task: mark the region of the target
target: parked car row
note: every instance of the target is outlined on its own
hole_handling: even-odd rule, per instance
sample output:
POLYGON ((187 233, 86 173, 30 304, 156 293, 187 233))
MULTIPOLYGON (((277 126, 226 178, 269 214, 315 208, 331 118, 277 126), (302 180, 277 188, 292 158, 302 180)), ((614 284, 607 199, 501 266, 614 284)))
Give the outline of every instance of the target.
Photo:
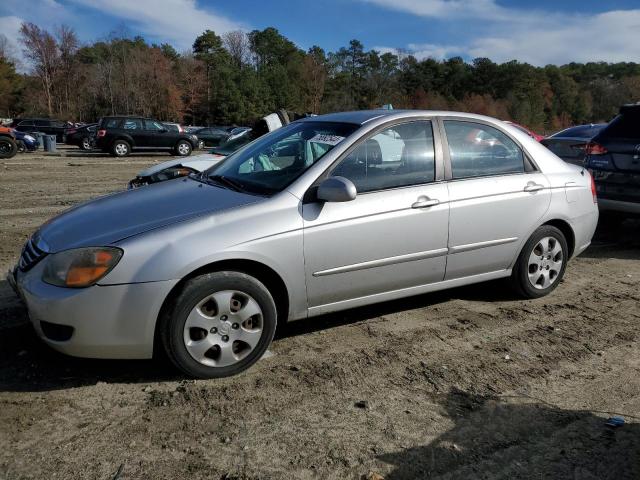
MULTIPOLYGON (((56 136, 58 140, 85 150, 97 149, 122 158, 136 151, 166 151, 179 157, 188 157, 196 149, 211 148, 208 152, 188 160, 175 159, 152 167, 141 172, 128 184, 132 188, 204 171, 265 133, 276 129, 301 116, 280 110, 261 119, 252 127, 183 127, 179 124, 135 116, 110 116, 102 118, 97 124, 74 125, 56 120, 39 118, 27 119, 15 119, 12 123, 12 135, 4 134, 0 143, 0 157, 5 158, 18 152, 33 151, 38 148, 38 139, 30 133, 36 131, 56 136)), ((602 210, 633 214, 639 214, 640 196, 640 105, 626 105, 621 108, 619 115, 609 123, 591 124, 574 126, 545 137, 524 126, 509 121, 505 122, 539 142, 566 162, 586 167, 594 174, 602 210)))
MULTIPOLYGON (((189 155, 192 150, 218 146, 227 140, 250 129, 250 127, 184 127, 178 123, 164 122, 154 119, 131 116, 134 122, 127 125, 136 126, 135 119, 142 120, 140 127, 127 138, 130 147, 127 152, 146 150, 169 151, 174 154, 183 155, 189 155), (182 153, 178 153, 175 144, 168 145, 171 135, 185 135, 184 139, 192 146, 187 154, 185 147, 180 148, 182 153), (165 129, 169 135, 161 136, 165 129)), ((36 131, 48 135, 55 135, 58 142, 77 146, 83 150, 92 150, 97 148, 115 154, 111 145, 105 146, 105 141, 101 140, 98 147, 98 125, 103 123, 101 118, 98 123, 82 124, 74 124, 53 119, 41 118, 15 118, 8 126, 14 130, 21 141, 23 135, 29 135, 36 131)), ((28 137, 26 141, 18 142, 18 151, 33 151, 32 142, 28 137)), ((123 151, 120 147, 118 156, 122 156, 123 151)), ((118 119, 126 116, 117 116, 118 119)), ((106 137, 111 138, 111 134, 106 137)))

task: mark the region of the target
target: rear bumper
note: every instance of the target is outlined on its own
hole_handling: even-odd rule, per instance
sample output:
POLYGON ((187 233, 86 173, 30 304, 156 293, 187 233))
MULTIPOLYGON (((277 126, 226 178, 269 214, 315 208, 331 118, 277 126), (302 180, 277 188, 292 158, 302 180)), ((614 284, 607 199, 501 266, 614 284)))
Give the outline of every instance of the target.
POLYGON ((614 200, 602 198, 598 198, 598 205, 600 210, 603 211, 619 212, 624 213, 640 215, 640 203, 636 202, 629 202, 618 200, 614 200))

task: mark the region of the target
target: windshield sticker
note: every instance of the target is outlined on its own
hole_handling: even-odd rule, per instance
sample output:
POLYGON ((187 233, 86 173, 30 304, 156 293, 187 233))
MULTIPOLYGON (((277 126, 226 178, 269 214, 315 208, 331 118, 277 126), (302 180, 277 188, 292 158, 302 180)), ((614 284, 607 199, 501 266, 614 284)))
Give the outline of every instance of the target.
POLYGON ((321 143, 330 145, 334 146, 341 142, 345 137, 335 135, 325 134, 316 134, 312 139, 311 137, 310 142, 321 143))

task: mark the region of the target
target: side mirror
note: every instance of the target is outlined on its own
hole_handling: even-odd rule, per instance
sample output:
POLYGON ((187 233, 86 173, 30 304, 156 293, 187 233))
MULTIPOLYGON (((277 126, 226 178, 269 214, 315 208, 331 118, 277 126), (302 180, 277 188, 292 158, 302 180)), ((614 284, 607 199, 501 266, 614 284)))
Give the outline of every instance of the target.
POLYGON ((321 182, 317 191, 317 199, 321 201, 330 202, 344 202, 353 200, 356 198, 357 192, 355 185, 348 179, 340 176, 330 177, 321 182))

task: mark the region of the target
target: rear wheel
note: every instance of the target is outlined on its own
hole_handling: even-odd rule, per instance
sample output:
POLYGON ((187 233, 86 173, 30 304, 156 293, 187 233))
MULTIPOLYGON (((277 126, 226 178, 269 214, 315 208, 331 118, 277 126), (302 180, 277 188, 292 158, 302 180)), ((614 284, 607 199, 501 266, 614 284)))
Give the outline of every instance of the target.
POLYGON ((192 145, 188 142, 184 140, 180 140, 177 144, 175 148, 175 153, 179 156, 189 156, 191 153, 192 149, 192 145))
POLYGON ((23 141, 21 140, 16 140, 17 152, 20 153, 25 153, 26 151, 26 147, 23 141))
POLYGON ((12 138, 8 137, 0 137, 0 158, 6 159, 7 158, 11 158, 17 154, 18 148, 16 142, 12 138))
POLYGON ((203 140, 199 140, 198 144, 198 148, 200 149, 204 149, 205 147, 205 142, 203 140))
POLYGON ((526 298, 538 298, 546 295, 555 289, 562 279, 565 271, 569 253, 565 237, 561 231, 555 227, 549 225, 545 225, 538 228, 532 235, 522 249, 512 273, 512 281, 519 294, 526 298))
POLYGON ((215 378, 234 375, 248 368, 261 358, 272 341, 276 326, 276 308, 273 298, 265 286, 255 278, 240 272, 226 271, 203 275, 188 281, 161 321, 159 333, 167 355, 177 367, 189 375, 200 378, 215 378))
POLYGON ((92 148, 90 139, 87 137, 83 137, 80 143, 80 148, 83 150, 91 150, 92 148))
POLYGON ((121 140, 116 140, 112 147, 112 154, 117 157, 124 157, 130 154, 130 146, 127 141, 121 140))

